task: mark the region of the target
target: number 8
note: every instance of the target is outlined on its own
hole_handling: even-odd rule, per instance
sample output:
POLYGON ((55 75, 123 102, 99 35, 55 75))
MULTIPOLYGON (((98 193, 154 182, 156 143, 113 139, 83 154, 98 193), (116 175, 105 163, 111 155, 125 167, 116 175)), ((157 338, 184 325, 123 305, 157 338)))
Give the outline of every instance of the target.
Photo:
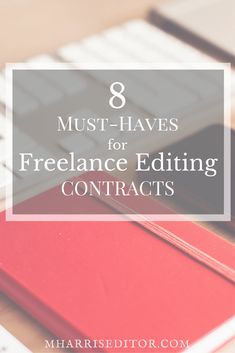
POLYGON ((126 101, 125 97, 121 94, 124 92, 125 88, 124 84, 120 82, 115 82, 110 85, 110 92, 114 95, 110 98, 109 102, 110 106, 115 109, 118 109, 123 108, 124 104, 125 106, 126 101), (114 105, 114 102, 115 98, 120 100, 121 102, 121 104, 117 105, 118 104, 114 105), (120 88, 120 90, 118 92, 115 88, 115 86, 119 86, 120 88))

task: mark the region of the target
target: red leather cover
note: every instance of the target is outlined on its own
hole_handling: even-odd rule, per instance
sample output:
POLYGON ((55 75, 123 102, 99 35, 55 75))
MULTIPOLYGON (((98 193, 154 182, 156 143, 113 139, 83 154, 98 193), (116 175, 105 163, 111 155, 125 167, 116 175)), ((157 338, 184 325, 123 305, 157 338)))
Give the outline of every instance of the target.
MULTIPOLYGON (((71 339, 77 338, 104 339, 155 339, 157 343, 164 339, 188 340, 192 343, 230 317, 235 313, 234 288, 231 273, 227 276, 201 262, 191 253, 163 238, 159 230, 163 228, 169 234, 175 231, 182 234, 183 241, 201 248, 222 261, 228 259, 227 265, 233 265, 233 246, 196 224, 179 222, 158 223, 154 222, 151 231, 146 229, 146 225, 129 222, 6 222, 4 212, 0 216, 0 285, 1 289, 59 337, 71 339)), ((98 350, 109 352, 153 352, 152 347, 140 348, 133 349, 119 349, 107 348, 98 350)), ((91 199, 99 209, 109 207, 98 200, 91 199)), ((157 352, 177 352, 181 349, 159 348, 157 352)))

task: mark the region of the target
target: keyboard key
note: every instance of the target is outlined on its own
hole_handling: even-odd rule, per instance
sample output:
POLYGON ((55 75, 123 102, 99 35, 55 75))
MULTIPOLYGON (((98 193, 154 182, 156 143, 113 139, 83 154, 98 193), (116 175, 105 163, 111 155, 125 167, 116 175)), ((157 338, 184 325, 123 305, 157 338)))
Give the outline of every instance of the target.
POLYGON ((87 136, 86 136, 80 132, 75 132, 77 133, 70 134, 63 138, 59 141, 59 145, 66 151, 69 152, 73 152, 77 155, 82 157, 84 153, 86 153, 92 150, 95 146, 95 144, 93 140, 87 136))
POLYGON ((29 151, 36 146, 36 141, 27 134, 22 131, 21 129, 16 126, 14 126, 13 129, 13 136, 15 145, 14 146, 15 152, 19 153, 20 152, 27 152, 29 151))
POLYGON ((43 54, 32 58, 27 62, 30 64, 36 64, 41 65, 38 67, 45 67, 44 71, 39 72, 49 81, 54 84, 61 90, 66 94, 70 95, 79 93, 83 91, 87 86, 86 81, 79 72, 71 71, 73 68, 71 64, 61 63, 63 65, 59 66, 58 65, 59 73, 55 69, 57 64, 61 64, 56 61, 54 57, 49 55, 43 54), (52 65, 55 64, 51 70, 50 70, 46 64, 52 65))
POLYGON ((39 104, 33 97, 27 94, 21 89, 15 86, 14 89, 14 96, 13 107, 14 111, 17 115, 17 117, 25 115, 27 115, 33 112, 38 108, 39 104))
POLYGON ((0 164, 0 199, 3 199, 5 195, 5 189, 6 185, 10 184, 11 178, 12 176, 10 171, 1 163, 0 164))
POLYGON ((1 137, 0 140, 0 162, 3 162, 5 159, 5 139, 4 141, 1 137))
POLYGON ((100 34, 102 35, 96 35, 88 38, 82 41, 82 44, 84 48, 93 53, 98 57, 101 59, 106 62, 117 63, 125 63, 129 61, 130 63, 132 56, 122 51, 114 45, 107 40, 104 35, 100 34))
MULTIPOLYGON (((19 88, 15 86, 14 89, 14 104, 15 112, 20 115, 30 113, 36 109, 37 109, 38 105, 37 101, 28 95, 20 89, 19 88)), ((5 78, 1 73, 0 75, 0 101, 3 105, 7 105, 6 98, 6 87, 5 78)))
POLYGON ((2 115, 0 113, 0 162, 3 162, 6 158, 6 152, 5 154, 6 149, 5 145, 6 141, 6 137, 7 131, 11 131, 10 128, 11 124, 9 120, 2 115))
POLYGON ((6 119, 0 112, 0 138, 4 138, 6 135, 6 119))
POLYGON ((20 87, 21 87, 39 101, 43 104, 48 105, 46 104, 51 104, 59 101, 63 96, 62 92, 57 88, 53 86, 48 82, 38 73, 33 72, 29 70, 24 71, 23 69, 22 71, 18 71, 17 75, 16 76, 16 81, 20 87))
MULTIPOLYGON (((14 148, 14 153, 17 154, 21 152, 29 152, 33 148, 36 146, 36 142, 28 135, 19 129, 18 127, 14 126, 13 130, 14 148)), ((6 148, 5 146, 6 142, 6 134, 4 130, 4 136, 1 138, 0 136, 0 162, 1 162, 9 157, 10 155, 9 156, 10 151, 9 150, 7 154, 5 154, 6 148)), ((3 126, 5 130, 6 129, 10 129, 10 125, 11 123, 5 118, 1 118, 1 115, 0 117, 0 127, 3 126)))
POLYGON ((69 71, 65 69, 66 70, 59 70, 59 73, 55 70, 44 70, 43 75, 49 80, 55 84, 65 93, 69 95, 77 94, 80 93, 86 89, 87 85, 86 81, 80 72, 73 71, 69 71))
POLYGON ((120 51, 122 51, 128 54, 129 54, 131 60, 133 61, 140 60, 143 62, 154 62, 159 59, 159 54, 154 50, 153 50, 151 46, 147 46, 143 43, 142 43, 138 40, 133 40, 133 37, 123 28, 113 28, 115 29, 108 30, 104 32, 104 35, 106 39, 110 42, 110 45, 115 45, 119 47, 120 51))
MULTIPOLYGON (((32 57, 26 61, 28 62, 26 63, 33 64, 53 64, 57 61, 53 57, 47 54, 42 54, 40 55, 39 55, 32 57)), ((33 65, 32 66, 33 68, 33 65)))
POLYGON ((5 84, 5 79, 3 75, 1 73, 0 75, 0 104, 1 102, 4 106, 6 103, 6 99, 5 84))
POLYGON ((62 47, 57 51, 57 54, 66 61, 71 62, 78 64, 78 67, 81 67, 81 64, 88 64, 90 63, 99 62, 99 60, 94 54, 90 53, 80 44, 76 43, 72 43, 72 44, 62 47))

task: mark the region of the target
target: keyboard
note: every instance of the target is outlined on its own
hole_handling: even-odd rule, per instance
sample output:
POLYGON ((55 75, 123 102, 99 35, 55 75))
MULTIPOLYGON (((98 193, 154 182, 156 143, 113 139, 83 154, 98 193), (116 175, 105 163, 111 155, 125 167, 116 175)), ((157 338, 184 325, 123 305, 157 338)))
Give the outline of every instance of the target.
MULTIPOLYGON (((108 29, 100 33, 62 47, 52 54, 45 53, 26 60, 27 65, 38 64, 52 64, 58 62, 64 62, 68 68, 85 68, 87 63, 92 64, 100 63, 105 65, 119 63, 136 65, 133 63, 176 63, 180 66, 187 64, 190 69, 190 63, 214 63, 216 60, 184 42, 143 20, 133 20, 119 26, 108 29)), ((62 102, 64 96, 70 97, 85 90, 87 83, 90 79, 96 80, 101 85, 107 85, 107 76, 95 71, 89 73, 92 78, 82 74, 79 80, 75 80, 70 71, 65 71, 63 79, 55 77, 48 72, 44 72, 40 75, 32 73, 30 90, 21 80, 15 89, 15 93, 21 103, 15 106, 17 114, 33 114, 40 106, 49 107, 62 102), (38 89, 39 85, 43 89, 38 89)), ((12 171, 6 166, 5 155, 5 149, 6 127, 9 123, 4 114, 6 105, 4 72, 0 72, 0 199, 4 199, 4 189, 9 182, 12 171)), ((22 121, 19 125, 14 127, 14 133, 22 145, 22 151, 40 152, 40 155, 46 155, 51 146, 43 147, 39 145, 33 135, 28 133, 22 121)), ((139 93, 153 95, 155 88, 154 82, 148 84, 136 72, 128 76, 128 84, 133 85, 139 82, 139 93)), ((139 113, 152 115, 155 113, 144 99, 136 101, 136 97, 130 92, 128 98, 132 103, 133 116, 139 113)), ((87 150, 95 149, 101 153, 104 142, 101 134, 91 136, 85 134, 81 137, 87 150)), ((56 145, 58 150, 54 154, 68 153, 76 148, 76 138, 71 134, 62 138, 56 145)), ((44 181, 42 176, 31 178, 30 171, 23 176, 19 173, 14 174, 14 178, 20 178, 20 192, 44 181)), ((188 101, 189 106, 196 102, 195 97, 198 92, 188 92, 189 81, 180 83, 185 86, 184 99, 188 101)), ((213 82, 208 72, 208 80, 204 80, 205 94, 212 94, 217 82, 213 82)), ((75 114, 93 115, 97 114, 87 106, 75 114)), ((113 127, 109 133, 113 136, 117 136, 121 133, 113 127)), ((235 92, 235 74, 233 71, 232 78, 233 92, 235 92)), ((183 102, 178 102, 173 111, 182 108, 183 102)), ((135 139, 132 143, 139 142, 138 134, 129 137, 135 139)), ((174 88, 174 82, 167 82, 169 89, 174 88)))

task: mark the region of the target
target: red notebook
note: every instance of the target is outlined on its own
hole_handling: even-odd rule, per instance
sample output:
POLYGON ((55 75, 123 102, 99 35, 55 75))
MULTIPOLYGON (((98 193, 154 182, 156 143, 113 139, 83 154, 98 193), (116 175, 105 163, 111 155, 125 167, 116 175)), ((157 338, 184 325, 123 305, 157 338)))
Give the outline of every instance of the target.
MULTIPOLYGON (((233 316, 235 312, 234 267, 234 249, 232 245, 204 228, 189 222, 71 222, 6 222, 4 212, 0 216, 1 231, 0 236, 0 288, 34 317, 60 338, 69 339, 75 351, 124 352, 179 352, 185 348, 182 342, 191 344, 233 316), (172 341, 180 343, 178 347, 162 347, 172 341), (125 340, 128 347, 124 348, 125 340)), ((110 207, 98 200, 92 199, 98 209, 110 207)), ((53 197, 55 189, 50 191, 53 197)))

